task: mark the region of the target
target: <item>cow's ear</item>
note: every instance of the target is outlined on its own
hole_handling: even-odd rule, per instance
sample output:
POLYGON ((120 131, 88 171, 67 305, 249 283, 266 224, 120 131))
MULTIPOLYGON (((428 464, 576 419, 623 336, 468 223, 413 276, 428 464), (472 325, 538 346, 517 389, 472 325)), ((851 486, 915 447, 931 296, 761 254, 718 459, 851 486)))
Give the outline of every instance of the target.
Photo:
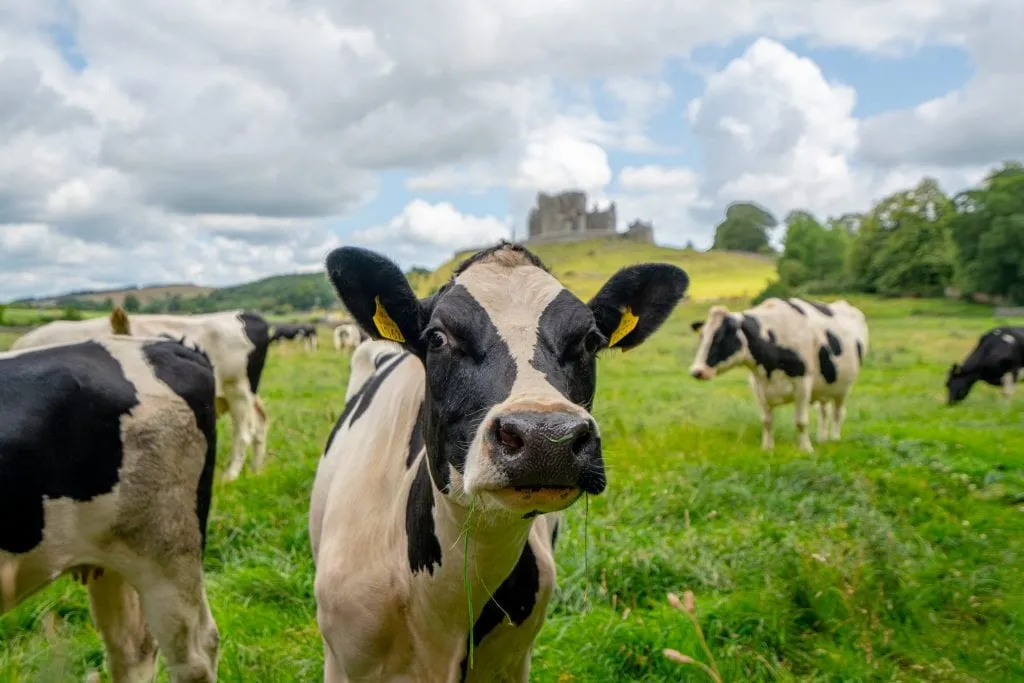
POLYGON ((396 264, 380 254, 357 247, 341 247, 331 252, 326 259, 327 274, 344 305, 362 329, 373 339, 386 339, 397 342, 420 356, 424 345, 420 339, 423 325, 420 303, 404 275, 396 264))
POLYGON ((671 264, 650 263, 631 266, 621 269, 611 277, 589 303, 599 330, 607 338, 607 348, 631 349, 641 344, 662 325, 685 293, 689 283, 689 278, 685 271, 671 264))
POLYGON ((706 321, 703 320, 697 320, 690 323, 691 330, 695 332, 699 332, 703 327, 706 321))

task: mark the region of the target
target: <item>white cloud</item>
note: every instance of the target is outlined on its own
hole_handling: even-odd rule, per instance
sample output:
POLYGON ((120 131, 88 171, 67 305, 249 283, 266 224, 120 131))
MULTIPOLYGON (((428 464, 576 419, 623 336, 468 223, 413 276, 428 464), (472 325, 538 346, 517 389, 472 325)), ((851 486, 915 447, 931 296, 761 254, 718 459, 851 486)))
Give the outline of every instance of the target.
MULTIPOLYGON (((715 212, 730 198, 755 198, 781 211, 797 205, 822 211, 848 205, 857 208, 898 177, 939 167, 952 184, 1002 157, 1024 152, 1024 131, 1011 115, 1023 79, 1021 46, 1014 33, 1024 11, 1005 0, 790 0, 735 4, 700 0, 692 3, 475 0, 340 2, 289 0, 202 2, 198 0, 41 0, 0 4, 0 237, 11 250, 0 252, 0 298, 96 283, 193 279, 213 284, 319 265, 335 238, 327 226, 379 197, 382 171, 412 171, 406 187, 415 193, 504 189, 520 222, 536 190, 586 189, 595 202, 617 201, 623 223, 635 216, 654 219, 660 234, 678 240, 707 235, 715 212), (969 50, 979 73, 962 91, 907 112, 860 123, 852 116, 855 94, 776 42, 799 38, 817 45, 890 53, 926 44, 962 45, 969 50), (713 72, 691 114, 704 164, 673 168, 668 155, 678 152, 652 137, 650 120, 681 116, 663 70, 669 60, 686 60, 695 46, 751 39, 765 35, 733 63, 713 72), (84 65, 69 66, 60 50, 80 55, 84 65), (607 120, 597 115, 596 100, 612 104, 607 120), (632 155, 613 184, 619 153, 632 155), (26 252, 25 234, 46 246, 26 252)), ((469 218, 443 198, 409 203, 396 219, 363 234, 391 231, 407 252, 439 255, 462 237, 424 238, 413 225, 457 225, 468 241, 510 223, 492 216, 469 218)))
POLYGON ((1004 7, 967 26, 967 41, 976 69, 974 77, 961 89, 922 103, 910 110, 887 112, 866 121, 863 127, 861 155, 873 163, 894 167, 906 164, 928 165, 951 168, 990 163, 994 160, 1024 157, 1024 119, 1016 113, 1020 107, 1019 93, 1024 85, 1024 46, 1019 38, 1019 27, 1024 25, 1024 4, 1007 2, 1004 7))
POLYGON ((373 226, 356 231, 352 236, 352 241, 378 250, 403 262, 413 264, 436 263, 462 248, 480 246, 510 237, 511 231, 509 222, 491 215, 481 216, 462 215, 449 201, 433 204, 417 199, 405 206, 401 213, 385 224, 373 226))

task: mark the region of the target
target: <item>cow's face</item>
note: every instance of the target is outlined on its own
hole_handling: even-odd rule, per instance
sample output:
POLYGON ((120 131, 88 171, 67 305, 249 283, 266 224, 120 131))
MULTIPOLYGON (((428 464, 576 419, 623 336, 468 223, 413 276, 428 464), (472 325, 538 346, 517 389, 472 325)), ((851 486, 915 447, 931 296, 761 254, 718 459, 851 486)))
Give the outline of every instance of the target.
POLYGON ((946 384, 947 392, 947 405, 953 405, 962 401, 967 397, 976 379, 970 375, 964 373, 959 365, 955 363, 951 366, 947 376, 946 384))
POLYGON ((688 278, 683 271, 671 265, 647 264, 620 270, 588 304, 569 292, 526 249, 504 243, 468 259, 446 285, 428 299, 417 301, 397 267, 379 256, 356 248, 339 248, 328 259, 328 271, 347 308, 373 337, 395 339, 421 359, 426 371, 425 438, 432 479, 440 490, 461 502, 528 515, 563 509, 584 493, 600 493, 606 485, 599 430, 590 410, 596 388, 596 354, 610 347, 628 349, 640 344, 663 323, 687 288, 688 278))
POLYGON ((743 362, 750 357, 748 344, 741 328, 741 319, 739 315, 731 313, 724 306, 712 306, 706 320, 691 322, 691 327, 699 336, 698 348, 690 370, 690 376, 700 380, 710 380, 718 373, 723 372, 743 362))

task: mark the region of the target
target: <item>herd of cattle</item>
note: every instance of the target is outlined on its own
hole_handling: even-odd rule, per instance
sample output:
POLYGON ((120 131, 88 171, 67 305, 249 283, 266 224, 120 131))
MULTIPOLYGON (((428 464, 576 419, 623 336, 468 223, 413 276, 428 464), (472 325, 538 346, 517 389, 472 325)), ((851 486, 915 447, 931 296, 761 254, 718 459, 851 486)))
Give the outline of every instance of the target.
MULTIPOLYGON (((316 617, 324 643, 325 681, 528 681, 532 649, 555 584, 554 550, 563 509, 607 486, 600 427, 590 411, 596 390, 598 353, 610 348, 628 350, 645 342, 668 318, 689 287, 689 275, 671 264, 646 263, 620 269, 588 303, 571 294, 526 248, 503 242, 468 258, 439 292, 419 300, 396 264, 372 251, 339 247, 327 257, 327 275, 356 324, 336 327, 335 347, 353 349, 343 412, 328 436, 311 489, 308 528, 315 567, 316 617)), ((265 465, 268 417, 257 391, 272 340, 316 337, 315 328, 282 325, 272 334, 266 320, 247 310, 193 316, 127 315, 119 309, 107 318, 46 324, 22 336, 0 359, 0 595, 0 614, 64 574, 77 575, 87 586, 93 622, 104 640, 112 681, 149 681, 161 651, 173 682, 215 681, 220 638, 207 600, 202 567, 215 467, 217 418, 229 412, 234 434, 224 481, 239 477, 251 447, 254 473, 265 465)), ((812 451, 808 422, 811 403, 820 405, 819 441, 839 438, 848 398, 869 347, 864 313, 843 300, 825 304, 797 299, 771 299, 742 312, 715 306, 692 327, 700 336, 690 375, 704 381, 735 367, 745 367, 763 418, 762 447, 773 448, 773 409, 793 403, 799 448, 812 451)), ((1009 396, 1024 367, 1024 328, 1001 327, 984 334, 963 365, 953 365, 947 379, 949 403, 962 400, 977 380, 1000 386, 1009 396)))

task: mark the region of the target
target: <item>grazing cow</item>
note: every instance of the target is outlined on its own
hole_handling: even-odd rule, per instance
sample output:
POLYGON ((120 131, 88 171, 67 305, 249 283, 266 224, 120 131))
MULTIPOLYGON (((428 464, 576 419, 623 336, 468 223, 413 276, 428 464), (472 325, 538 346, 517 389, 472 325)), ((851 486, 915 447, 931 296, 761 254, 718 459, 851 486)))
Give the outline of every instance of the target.
POLYGON ((301 339, 305 348, 310 351, 315 350, 318 346, 317 330, 316 325, 307 323, 295 324, 281 323, 283 324, 276 325, 273 333, 270 337, 270 342, 274 342, 282 339, 292 340, 301 339))
POLYGON ((994 386, 1002 386, 1003 397, 1010 398, 1017 382, 1024 380, 1024 327, 1012 327, 1001 326, 992 329, 983 334, 976 345, 962 365, 954 363, 951 367, 947 376, 947 404, 952 405, 965 399, 975 383, 980 380, 994 386))
POLYGON ((863 312, 843 300, 825 304, 793 298, 786 299, 770 298, 753 308, 736 313, 717 305, 710 309, 706 320, 692 322, 692 329, 700 333, 700 341, 690 373, 695 379, 708 380, 736 366, 746 366, 750 372, 750 384, 762 414, 762 448, 770 451, 774 446, 774 408, 794 402, 799 448, 808 452, 814 451, 807 430, 810 404, 820 403, 819 441, 839 438, 846 411, 846 401, 859 372, 868 347, 868 330, 863 312))
POLYGON ((93 622, 104 640, 111 679, 118 683, 150 680, 154 675, 158 648, 163 653, 172 682, 215 681, 220 636, 207 601, 202 567, 216 453, 215 374, 207 355, 178 341, 157 338, 109 337, 0 353, 0 531, 0 614, 67 573, 85 574, 93 622))
MULTIPOLYGON (((268 326, 265 320, 253 311, 236 310, 202 315, 132 315, 130 321, 131 333, 144 336, 166 336, 187 341, 201 348, 212 360, 217 377, 218 414, 229 411, 234 428, 231 456, 223 477, 227 482, 236 479, 242 471, 249 446, 253 451, 251 468, 255 472, 260 471, 265 461, 268 421, 264 407, 257 393, 268 350, 268 326)), ((11 348, 17 349, 77 341, 110 335, 118 325, 118 309, 108 318, 97 318, 80 321, 54 321, 29 332, 17 340, 11 348)))
POLYGON ((343 323, 335 327, 333 334, 335 350, 340 351, 344 349, 353 350, 361 343, 369 338, 359 327, 356 323, 343 323))
POLYGON ((533 642, 542 625, 556 577, 552 552, 558 514, 585 494, 599 494, 607 486, 598 427, 590 412, 596 385, 596 355, 607 347, 630 349, 644 342, 670 314, 688 285, 687 273, 669 264, 642 264, 619 270, 587 305, 562 286, 530 251, 505 242, 467 258, 438 293, 419 301, 398 267, 386 258, 354 246, 337 249, 327 257, 327 273, 347 309, 374 340, 361 344, 353 355, 348 401, 327 441, 312 490, 309 529, 316 570, 317 621, 325 643, 325 681, 527 681, 533 642))

